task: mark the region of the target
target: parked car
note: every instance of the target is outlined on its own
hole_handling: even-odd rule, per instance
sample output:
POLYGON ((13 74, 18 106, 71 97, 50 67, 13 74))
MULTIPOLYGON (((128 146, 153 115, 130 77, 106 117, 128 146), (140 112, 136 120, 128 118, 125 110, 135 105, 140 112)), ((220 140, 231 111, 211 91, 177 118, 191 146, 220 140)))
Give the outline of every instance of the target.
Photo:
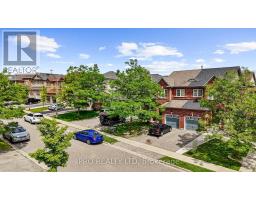
POLYGON ((43 117, 43 114, 39 113, 30 113, 24 116, 24 121, 29 122, 32 124, 40 123, 43 117))
POLYGON ((26 103, 27 105, 31 104, 35 104, 40 103, 41 100, 36 98, 28 98, 26 103))
POLYGON ((56 111, 57 110, 63 110, 64 109, 64 105, 60 104, 53 104, 49 106, 48 105, 48 110, 56 111))
POLYGON ((12 143, 25 141, 29 141, 30 139, 30 135, 26 130, 26 129, 21 126, 17 125, 19 126, 13 126, 9 127, 9 130, 5 133, 3 135, 4 138, 8 140, 12 143))
POLYGON ((107 110, 105 108, 103 111, 102 109, 99 115, 99 117, 101 125, 110 126, 114 125, 118 123, 123 123, 125 122, 125 118, 124 118, 117 116, 110 116, 107 110))
POLYGON ((172 129, 172 127, 168 125, 159 123, 155 123, 157 124, 153 124, 151 128, 149 130, 149 135, 160 136, 165 135, 163 134, 169 133, 172 129))
POLYGON ((99 132, 96 132, 98 131, 92 129, 90 129, 86 130, 80 131, 74 134, 74 138, 75 140, 79 140, 87 143, 88 144, 98 144, 103 142, 104 140, 103 134, 102 136, 99 132))

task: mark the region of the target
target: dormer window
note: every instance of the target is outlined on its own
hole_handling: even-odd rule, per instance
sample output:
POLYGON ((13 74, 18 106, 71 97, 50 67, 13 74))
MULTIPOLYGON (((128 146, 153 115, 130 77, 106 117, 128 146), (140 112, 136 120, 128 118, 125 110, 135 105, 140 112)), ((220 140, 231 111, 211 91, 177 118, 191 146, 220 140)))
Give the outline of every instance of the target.
POLYGON ((193 78, 189 79, 188 78, 188 82, 197 82, 197 80, 193 78))
POLYGON ((176 89, 176 96, 179 97, 185 97, 185 89, 176 89))
POLYGON ((203 95, 203 89, 193 89, 193 97, 202 97, 203 95))

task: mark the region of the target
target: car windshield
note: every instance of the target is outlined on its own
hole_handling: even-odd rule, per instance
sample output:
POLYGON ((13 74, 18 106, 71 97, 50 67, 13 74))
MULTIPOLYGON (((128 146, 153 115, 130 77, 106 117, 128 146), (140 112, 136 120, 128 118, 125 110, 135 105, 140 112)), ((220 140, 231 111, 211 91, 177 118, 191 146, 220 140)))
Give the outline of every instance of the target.
POLYGON ((33 116, 37 117, 43 117, 43 115, 41 114, 38 114, 33 116))
POLYGON ((16 133, 25 132, 26 130, 22 127, 18 127, 16 128, 11 132, 16 133))

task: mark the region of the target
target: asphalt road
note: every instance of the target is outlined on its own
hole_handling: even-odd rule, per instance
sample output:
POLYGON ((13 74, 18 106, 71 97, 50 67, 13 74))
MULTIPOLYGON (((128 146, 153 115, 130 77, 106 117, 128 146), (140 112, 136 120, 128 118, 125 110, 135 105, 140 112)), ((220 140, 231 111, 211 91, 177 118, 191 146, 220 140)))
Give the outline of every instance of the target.
MULTIPOLYGON (((176 172, 182 170, 160 163, 156 159, 152 159, 143 154, 137 152, 133 152, 125 149, 125 148, 114 145, 105 144, 93 145, 88 145, 82 142, 72 140, 72 146, 68 149, 69 155, 69 160, 67 166, 64 168, 60 168, 59 171, 65 171, 74 172, 79 171, 83 172, 90 171, 99 172, 97 171, 112 172, 133 172, 131 171, 140 172, 159 172, 163 171, 168 172, 176 172)), ((31 136, 31 141, 23 143, 15 144, 15 146, 26 153, 30 153, 43 146, 41 139, 40 133, 37 129, 36 125, 32 125, 26 122, 22 119, 15 119, 21 125, 27 129, 31 136)), ((73 128, 69 128, 68 131, 77 131, 73 128)))

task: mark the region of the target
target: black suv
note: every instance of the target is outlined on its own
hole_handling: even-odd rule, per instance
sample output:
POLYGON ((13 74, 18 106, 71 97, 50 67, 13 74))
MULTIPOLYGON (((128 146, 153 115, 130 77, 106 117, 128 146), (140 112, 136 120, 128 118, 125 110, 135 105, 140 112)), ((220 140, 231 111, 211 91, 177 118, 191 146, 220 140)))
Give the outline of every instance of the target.
POLYGON ((32 98, 28 98, 26 103, 27 105, 31 104, 35 104, 40 103, 40 99, 32 98))
POLYGON ((111 126, 117 124, 117 123, 121 123, 125 122, 125 118, 122 118, 118 116, 110 116, 107 111, 108 110, 101 110, 100 114, 99 115, 101 125, 107 126, 111 126))
POLYGON ((172 129, 172 127, 168 125, 164 124, 156 123, 154 124, 152 124, 152 126, 149 130, 149 135, 160 136, 165 135, 163 134, 169 133, 172 129))

